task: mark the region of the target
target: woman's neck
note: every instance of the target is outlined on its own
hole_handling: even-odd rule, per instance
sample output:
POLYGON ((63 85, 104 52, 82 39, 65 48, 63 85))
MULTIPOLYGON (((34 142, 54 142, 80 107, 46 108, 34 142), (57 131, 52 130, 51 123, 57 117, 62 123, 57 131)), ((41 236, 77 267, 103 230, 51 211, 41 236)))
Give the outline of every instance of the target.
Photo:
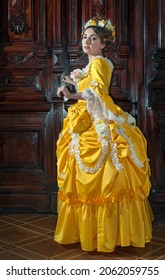
POLYGON ((89 62, 93 61, 97 56, 102 56, 103 58, 103 54, 99 54, 95 55, 88 55, 89 62))

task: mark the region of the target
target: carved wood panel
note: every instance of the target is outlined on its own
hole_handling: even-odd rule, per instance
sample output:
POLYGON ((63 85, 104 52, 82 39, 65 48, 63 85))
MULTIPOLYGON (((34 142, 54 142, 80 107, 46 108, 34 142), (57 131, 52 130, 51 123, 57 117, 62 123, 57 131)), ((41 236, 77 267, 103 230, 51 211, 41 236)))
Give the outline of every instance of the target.
POLYGON ((34 12, 34 8, 33 1, 17 0, 9 0, 8 3, 8 16, 9 20, 8 25, 8 33, 11 41, 19 40, 30 41, 34 40, 33 39, 33 34, 34 30, 32 28, 32 20, 33 20, 32 16, 34 12))
POLYGON ((17 206, 20 210, 27 208, 27 211, 33 211, 50 212, 50 190, 55 180, 53 170, 54 160, 52 152, 53 140, 51 133, 53 129, 53 108, 48 104, 46 105, 37 103, 37 108, 31 104, 25 106, 22 104, 16 106, 12 105, 1 105, 0 124, 0 179, 1 177, 0 186, 0 200, 3 206, 3 210, 10 211, 12 207, 16 208, 17 206), (11 205, 7 202, 3 201, 3 192, 11 197, 11 205), (25 197, 31 200, 27 200, 23 208, 21 199, 23 199, 25 203, 25 197), (20 205, 17 204, 18 198, 20 196, 20 205), (37 200, 37 199, 41 199, 42 204, 37 200), (36 198, 36 204, 35 203, 35 196, 36 198))
POLYGON ((45 98, 44 94, 43 94, 45 89, 44 80, 43 76, 44 74, 42 70, 22 70, 21 72, 16 69, 13 70, 15 71, 9 70, 5 73, 5 71, 1 74, 0 75, 0 90, 3 94, 3 98, 5 102, 9 101, 13 102, 14 101, 27 101, 40 100, 44 100, 45 98))
POLYGON ((164 96, 165 88, 165 49, 158 49, 154 54, 152 58, 154 64, 154 68, 156 71, 154 78, 150 81, 148 90, 149 92, 149 106, 148 119, 152 125, 150 126, 151 128, 147 130, 149 139, 150 139, 149 144, 149 150, 151 158, 152 176, 153 188, 153 192, 151 201, 152 201, 155 213, 157 213, 160 215, 164 215, 165 211, 165 183, 164 185, 165 179, 165 94, 164 96))

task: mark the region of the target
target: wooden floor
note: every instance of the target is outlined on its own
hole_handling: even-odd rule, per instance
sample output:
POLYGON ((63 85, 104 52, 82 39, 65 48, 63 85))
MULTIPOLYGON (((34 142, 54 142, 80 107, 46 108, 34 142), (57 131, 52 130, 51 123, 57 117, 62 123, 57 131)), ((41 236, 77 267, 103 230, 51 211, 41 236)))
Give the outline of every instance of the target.
POLYGON ((55 215, 41 214, 15 214, 11 215, 0 215, 0 260, 99 260, 106 260, 110 259, 119 260, 126 260, 128 259, 133 260, 137 259, 158 260, 165 260, 165 222, 157 222, 154 224, 153 237, 152 242, 147 244, 145 248, 123 247, 117 247, 114 253, 99 253, 94 251, 90 253, 82 251, 80 245, 78 244, 67 246, 62 246, 54 242, 53 238, 56 221, 55 215))

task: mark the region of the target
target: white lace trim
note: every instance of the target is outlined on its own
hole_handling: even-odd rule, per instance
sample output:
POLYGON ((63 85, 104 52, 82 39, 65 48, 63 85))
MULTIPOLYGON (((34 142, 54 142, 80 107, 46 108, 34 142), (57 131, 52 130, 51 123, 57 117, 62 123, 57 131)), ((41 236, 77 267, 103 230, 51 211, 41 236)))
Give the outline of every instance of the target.
MULTIPOLYGON (((125 122, 125 119, 121 116, 117 116, 106 107, 106 106, 99 97, 95 91, 91 88, 90 88, 83 91, 82 96, 87 102, 86 106, 88 111, 92 118, 93 118, 94 122, 95 125, 97 120, 104 120, 105 122, 114 121, 121 125, 125 122)), ((116 132, 124 137, 127 141, 131 152, 131 156, 134 161, 137 165, 137 166, 141 167, 145 166, 143 164, 138 158, 134 149, 134 146, 132 142, 129 138, 125 133, 123 129, 117 130, 116 128, 116 132)), ((111 137, 109 137, 110 144, 112 150, 110 154, 112 161, 117 170, 121 170, 124 166, 119 162, 117 154, 116 143, 112 142, 111 137)), ((131 125, 135 125, 135 120, 129 113, 128 116, 127 120, 131 125)), ((97 132, 96 124, 95 126, 97 132)))
POLYGON ((93 60, 89 61, 89 63, 82 69, 75 69, 70 73, 70 77, 74 80, 73 81, 77 83, 82 79, 87 76, 87 75, 89 71, 89 69, 92 63, 95 59, 100 58, 104 59, 112 69, 114 68, 113 64, 108 58, 100 56, 96 56, 93 60))
POLYGON ((82 170, 87 173, 94 173, 98 171, 102 165, 106 155, 107 155, 108 149, 108 141, 105 139, 101 138, 102 154, 99 158, 97 164, 96 163, 94 167, 88 167, 83 164, 80 154, 79 143, 79 138, 78 134, 74 133, 71 130, 70 132, 72 136, 72 140, 69 145, 69 151, 71 155, 74 154, 77 162, 81 170, 82 170))
POLYGON ((117 152, 116 143, 114 143, 110 138, 110 142, 111 148, 112 149, 110 155, 113 165, 115 166, 118 171, 121 171, 119 170, 123 169, 123 164, 120 163, 118 159, 117 152))
MULTIPOLYGON (((107 108, 104 102, 100 99, 98 95, 93 88, 87 88, 89 89, 85 89, 82 93, 82 98, 88 101, 87 102, 86 106, 89 113, 93 115, 93 118, 103 119, 107 121, 114 121, 121 125, 126 122, 125 117, 124 119, 121 115, 117 116, 111 111, 107 108)), ((130 114, 126 112, 127 118, 127 123, 134 127, 136 124, 136 119, 130 114)))
POLYGON ((113 142, 110 137, 110 129, 107 123, 101 122, 101 123, 96 120, 95 119, 94 123, 96 131, 98 135, 98 139, 101 144, 102 150, 102 154, 99 158, 97 163, 96 163, 94 167, 88 167, 83 164, 80 154, 79 143, 79 135, 70 131, 72 138, 72 140, 69 145, 69 151, 71 155, 75 155, 76 160, 81 170, 88 173, 94 173, 98 171, 102 165, 106 155, 107 155, 108 151, 109 144, 110 142, 111 149, 110 156, 113 164, 116 168, 117 170, 121 170, 124 166, 119 162, 117 154, 116 143, 113 142))
POLYGON ((89 113, 94 119, 103 119, 106 121, 114 121, 118 123, 118 124, 122 124, 126 121, 125 120, 122 116, 117 116, 106 107, 106 106, 99 97, 93 88, 88 88, 90 89, 85 89, 82 93, 82 98, 86 100, 87 102, 86 106, 89 113))
POLYGON ((121 135, 126 139, 129 144, 130 152, 131 150, 131 157, 136 164, 136 165, 140 167, 144 167, 144 166, 143 162, 140 161, 136 154, 135 149, 134 151, 134 146, 132 142, 129 137, 128 137, 124 131, 124 128, 119 129, 121 130, 115 129, 117 133, 121 135))

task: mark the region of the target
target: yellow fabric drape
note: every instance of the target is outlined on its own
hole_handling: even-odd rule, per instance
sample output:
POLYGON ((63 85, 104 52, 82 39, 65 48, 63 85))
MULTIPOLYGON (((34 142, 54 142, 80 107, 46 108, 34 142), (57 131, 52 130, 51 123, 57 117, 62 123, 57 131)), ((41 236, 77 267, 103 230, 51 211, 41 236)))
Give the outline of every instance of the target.
MULTIPOLYGON (((104 252, 114 252, 116 245, 127 246, 131 245, 139 247, 144 247, 145 243, 150 241, 152 237, 152 223, 153 215, 147 198, 149 194, 151 185, 150 180, 150 168, 146 152, 147 143, 145 138, 138 127, 132 127, 127 121, 120 125, 113 120, 108 123, 112 143, 115 144, 119 162, 123 164, 123 169, 117 170, 112 162, 111 153, 112 146, 109 143, 106 155, 101 165, 97 171, 93 173, 85 172, 78 162, 74 153, 71 153, 70 146, 72 139, 72 134, 70 130, 78 136, 78 147, 79 155, 84 166, 91 167, 95 166, 102 154, 102 145, 98 138, 92 116, 87 112, 85 99, 76 103, 69 108, 68 114, 64 121, 63 129, 57 142, 57 156, 59 195, 58 193, 59 207, 58 218, 54 240, 60 243, 65 244, 80 242, 83 250, 91 251, 95 249, 104 252), (139 167, 133 157, 130 149, 130 145, 124 135, 128 137, 133 144, 133 148, 138 158, 143 165, 139 167), (121 126, 125 134, 116 133, 121 126)), ((80 92, 91 88, 95 92, 106 107, 117 116, 121 116, 126 119, 126 114, 120 107, 116 105, 108 95, 108 89, 110 84, 112 73, 112 69, 104 58, 96 58, 92 63, 86 76, 78 83, 78 89, 80 92)))

